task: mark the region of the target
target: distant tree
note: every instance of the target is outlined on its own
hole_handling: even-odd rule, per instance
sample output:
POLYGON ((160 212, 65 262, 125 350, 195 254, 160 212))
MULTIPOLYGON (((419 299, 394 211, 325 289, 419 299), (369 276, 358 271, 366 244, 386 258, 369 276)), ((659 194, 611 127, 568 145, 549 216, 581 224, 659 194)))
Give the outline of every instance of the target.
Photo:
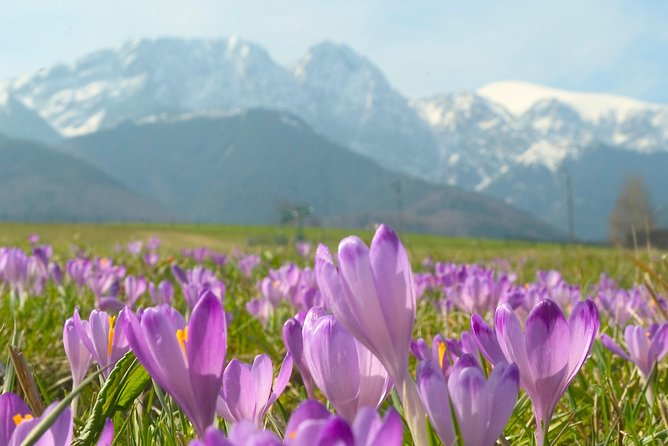
POLYGON ((649 193, 642 178, 638 176, 630 176, 626 178, 623 188, 609 217, 609 237, 611 242, 618 245, 623 244, 628 241, 632 234, 642 234, 654 228, 655 224, 655 219, 650 197, 649 193))

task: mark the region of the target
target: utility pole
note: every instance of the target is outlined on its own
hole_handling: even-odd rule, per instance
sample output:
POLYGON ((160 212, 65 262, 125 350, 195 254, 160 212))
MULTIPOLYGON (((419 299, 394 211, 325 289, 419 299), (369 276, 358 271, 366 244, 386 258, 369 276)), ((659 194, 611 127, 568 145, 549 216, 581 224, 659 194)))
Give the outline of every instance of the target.
POLYGON ((402 184, 400 178, 391 183, 391 186, 395 192, 396 196, 397 216, 397 231, 402 234, 403 230, 403 223, 402 200, 402 184))
POLYGON ((565 170, 566 201, 566 208, 568 231, 568 240, 571 244, 575 242, 574 215, 573 195, 572 190, 572 181, 571 176, 568 170, 565 170))

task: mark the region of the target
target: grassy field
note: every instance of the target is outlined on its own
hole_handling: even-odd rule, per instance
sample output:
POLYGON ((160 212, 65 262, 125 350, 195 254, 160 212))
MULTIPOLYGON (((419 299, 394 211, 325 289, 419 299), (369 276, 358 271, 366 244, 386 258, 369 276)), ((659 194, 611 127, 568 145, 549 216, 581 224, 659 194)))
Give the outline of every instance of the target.
MULTIPOLYGON (((257 295, 256 282, 270 270, 292 260, 301 266, 312 266, 312 258, 299 258, 294 248, 296 228, 203 225, 11 224, 0 224, 0 246, 18 246, 27 250, 29 234, 40 234, 41 242, 53 244, 55 251, 54 260, 63 263, 78 248, 95 255, 108 255, 126 266, 128 274, 145 275, 153 281, 174 280, 169 266, 175 262, 184 267, 193 267, 193 261, 179 256, 180 249, 204 246, 230 254, 234 249, 261 254, 263 261, 250 278, 243 277, 233 261, 222 267, 206 263, 226 284, 225 310, 233 316, 228 339, 228 358, 237 357, 249 362, 257 353, 267 353, 277 365, 285 352, 280 338, 283 323, 295 310, 282 305, 264 327, 245 310, 245 304, 257 295), (162 240, 161 260, 155 268, 148 268, 138 258, 116 250, 116 245, 124 246, 131 240, 146 240, 155 234, 162 240)), ((624 286, 646 283, 658 292, 665 292, 666 260, 662 253, 645 249, 632 252, 597 246, 548 244, 514 241, 460 239, 414 234, 401 234, 416 271, 420 271, 422 260, 428 255, 436 261, 498 265, 503 262, 518 274, 518 283, 534 282, 536 270, 558 269, 566 280, 587 291, 605 272, 624 286)), ((668 381, 662 373, 657 377, 659 400, 652 407, 643 402, 643 384, 632 367, 611 355, 597 341, 591 358, 560 403, 551 432, 558 444, 654 444, 668 440, 664 406, 668 381)), ((44 402, 63 398, 70 390, 70 372, 62 347, 62 325, 78 305, 84 316, 96 305, 91 292, 79 292, 74 284, 66 282, 64 286, 48 284, 43 296, 29 297, 21 307, 10 297, 7 287, 0 288, 0 360, 7 366, 6 352, 12 341, 23 353, 36 379, 44 402)), ((149 430, 153 429, 159 444, 184 444, 193 431, 183 432, 181 440, 170 439, 167 425, 173 414, 161 409, 140 411, 135 407, 131 412, 116 413, 117 444, 145 444, 149 430)), ((429 340, 438 332, 453 338, 468 327, 468 316, 455 311, 445 318, 435 310, 428 298, 420 303, 415 334, 429 340)), ((531 406, 525 395, 520 398, 505 434, 511 444, 532 444, 532 417, 531 406)), ((334 250, 342 237, 353 233, 368 242, 373 231, 306 228, 303 235, 311 244, 326 243, 334 250)), ((91 405, 100 386, 94 385, 82 394, 77 423, 83 423, 90 413, 91 405)), ((290 385, 280 400, 281 407, 291 409, 305 396, 300 385, 290 385)), ((285 421, 275 409, 269 419, 268 426, 283 426, 285 421)), ((177 290, 175 306, 181 311, 187 310, 177 290)), ((621 335, 605 323, 601 328, 615 337, 621 335)), ((141 401, 154 400, 150 389, 141 401)), ((145 296, 139 304, 150 305, 145 296)))
MULTIPOLYGON (((181 248, 191 248, 204 246, 221 251, 230 251, 235 248, 258 253, 265 251, 281 255, 287 252, 293 252, 293 243, 297 237, 297 229, 293 227, 261 226, 197 225, 127 224, 58 224, 0 223, 0 245, 28 247, 28 237, 32 234, 39 234, 43 242, 53 245, 57 252, 66 254, 74 247, 82 247, 99 255, 112 255, 116 246, 123 246, 131 240, 146 240, 154 234, 162 240, 165 251, 177 254, 181 248)), ((662 258, 663 253, 645 249, 632 251, 594 245, 541 243, 529 241, 460 238, 408 233, 400 235, 414 262, 418 263, 425 257, 429 256, 436 260, 466 263, 486 262, 497 259, 507 260, 514 264, 522 264, 522 271, 531 275, 537 269, 559 269, 569 280, 584 283, 598 279, 598 273, 604 271, 624 281, 637 279, 634 258, 654 261, 662 258)), ((303 238, 313 244, 326 243, 333 250, 344 236, 354 234, 369 242, 373 234, 373 230, 318 228, 303 228, 303 238)))

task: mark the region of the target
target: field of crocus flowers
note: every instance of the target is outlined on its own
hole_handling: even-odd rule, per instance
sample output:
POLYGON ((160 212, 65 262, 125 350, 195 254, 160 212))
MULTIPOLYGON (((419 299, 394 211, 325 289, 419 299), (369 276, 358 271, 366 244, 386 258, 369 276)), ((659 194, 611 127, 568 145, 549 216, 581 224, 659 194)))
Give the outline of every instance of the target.
POLYGON ((460 240, 396 233, 384 224, 371 232, 306 230, 305 241, 297 242, 282 230, 268 228, 59 226, 1 225, 0 236, 0 445, 399 445, 668 444, 668 388, 663 361, 668 349, 668 274, 662 254, 641 248, 631 253, 596 247, 542 245, 518 242, 460 240))

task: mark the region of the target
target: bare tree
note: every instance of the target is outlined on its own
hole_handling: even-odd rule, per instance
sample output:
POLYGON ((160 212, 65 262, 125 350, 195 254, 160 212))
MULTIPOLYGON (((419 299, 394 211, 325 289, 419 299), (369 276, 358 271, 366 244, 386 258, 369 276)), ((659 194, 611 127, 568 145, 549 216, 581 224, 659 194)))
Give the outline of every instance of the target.
POLYGON ((638 176, 628 176, 625 181, 624 185, 609 218, 609 237, 612 244, 623 244, 628 241, 631 235, 642 233, 643 234, 654 228, 655 224, 655 219, 650 197, 649 193, 642 178, 638 176))

